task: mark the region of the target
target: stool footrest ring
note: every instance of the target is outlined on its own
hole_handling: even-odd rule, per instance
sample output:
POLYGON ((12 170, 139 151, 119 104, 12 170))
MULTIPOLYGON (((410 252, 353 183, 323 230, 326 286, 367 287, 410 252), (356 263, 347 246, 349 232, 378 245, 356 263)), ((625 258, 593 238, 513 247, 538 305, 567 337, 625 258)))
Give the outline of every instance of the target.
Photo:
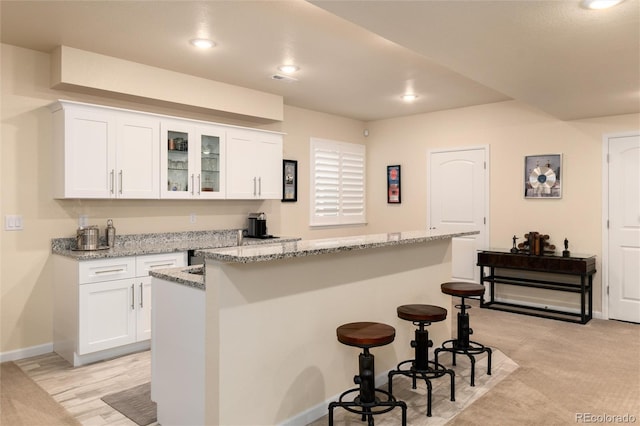
POLYGON ((362 416, 363 422, 367 416, 370 424, 373 425, 373 416, 389 412, 396 407, 401 407, 402 411, 402 425, 406 426, 406 415, 407 407, 404 401, 397 400, 391 393, 381 389, 376 388, 375 392, 386 396, 387 400, 382 400, 376 396, 375 402, 365 403, 360 402, 360 388, 353 388, 342 393, 336 402, 334 401, 329 404, 329 409, 330 415, 328 424, 333 425, 333 408, 340 407, 352 413, 362 416), (345 396, 354 393, 359 393, 352 401, 344 401, 345 396))

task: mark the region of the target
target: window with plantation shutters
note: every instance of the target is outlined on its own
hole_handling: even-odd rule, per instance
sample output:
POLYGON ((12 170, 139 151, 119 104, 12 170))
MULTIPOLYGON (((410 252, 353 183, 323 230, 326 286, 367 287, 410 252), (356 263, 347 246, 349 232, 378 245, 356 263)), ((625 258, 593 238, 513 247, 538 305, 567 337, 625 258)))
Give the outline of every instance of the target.
POLYGON ((365 146, 361 145, 316 138, 312 138, 310 146, 311 182, 310 226, 358 224, 366 223, 365 207, 365 146))

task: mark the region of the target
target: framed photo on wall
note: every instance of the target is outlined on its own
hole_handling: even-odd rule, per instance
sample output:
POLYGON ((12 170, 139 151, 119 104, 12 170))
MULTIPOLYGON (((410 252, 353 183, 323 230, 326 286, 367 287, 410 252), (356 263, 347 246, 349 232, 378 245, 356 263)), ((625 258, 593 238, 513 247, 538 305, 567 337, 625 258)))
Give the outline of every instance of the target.
POLYGON ((297 202, 297 160, 283 160, 283 181, 282 202, 297 202))
POLYGON ((392 165, 387 167, 387 202, 390 204, 397 204, 401 203, 401 165, 392 165))
POLYGON ((558 199, 562 197, 561 175, 562 167, 562 154, 550 154, 546 155, 541 155, 525 156, 524 175, 524 194, 525 198, 550 199, 558 199))

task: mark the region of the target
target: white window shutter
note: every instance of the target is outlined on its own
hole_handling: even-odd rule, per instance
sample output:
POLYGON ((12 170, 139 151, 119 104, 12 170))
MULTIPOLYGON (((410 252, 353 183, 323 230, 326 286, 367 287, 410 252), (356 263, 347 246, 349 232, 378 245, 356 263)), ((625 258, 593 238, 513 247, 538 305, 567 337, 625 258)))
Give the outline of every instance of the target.
POLYGON ((311 196, 310 223, 313 226, 365 223, 365 146, 313 138, 310 145, 311 159, 311 196))

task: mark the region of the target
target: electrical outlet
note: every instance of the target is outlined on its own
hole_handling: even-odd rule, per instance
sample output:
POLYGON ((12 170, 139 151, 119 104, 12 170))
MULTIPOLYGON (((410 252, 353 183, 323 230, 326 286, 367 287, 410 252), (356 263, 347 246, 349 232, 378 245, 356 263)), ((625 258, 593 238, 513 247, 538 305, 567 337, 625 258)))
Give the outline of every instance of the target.
POLYGON ((88 226, 88 215, 81 215, 79 216, 78 225, 81 227, 88 226))
POLYGON ((23 230, 23 219, 21 215, 6 215, 5 218, 5 230, 10 231, 16 231, 23 230))
POLYGON ((196 215, 195 213, 191 213, 190 216, 190 222, 191 224, 195 224, 197 219, 196 215))

